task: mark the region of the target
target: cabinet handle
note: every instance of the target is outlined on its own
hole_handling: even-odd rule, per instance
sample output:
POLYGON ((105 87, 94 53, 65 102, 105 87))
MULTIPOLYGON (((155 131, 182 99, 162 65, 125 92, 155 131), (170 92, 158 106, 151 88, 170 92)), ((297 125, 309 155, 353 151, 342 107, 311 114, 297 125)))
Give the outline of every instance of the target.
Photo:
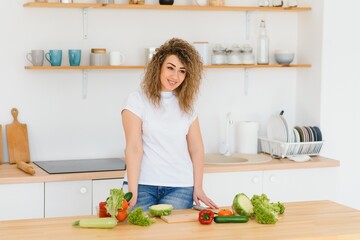
POLYGON ((252 182, 256 184, 259 183, 259 177, 255 176, 257 177, 253 177, 252 182))
POLYGON ((269 179, 270 182, 276 182, 276 177, 275 176, 271 176, 269 179))
POLYGON ((81 187, 80 190, 81 195, 82 194, 86 194, 87 192, 87 188, 85 187, 81 187))

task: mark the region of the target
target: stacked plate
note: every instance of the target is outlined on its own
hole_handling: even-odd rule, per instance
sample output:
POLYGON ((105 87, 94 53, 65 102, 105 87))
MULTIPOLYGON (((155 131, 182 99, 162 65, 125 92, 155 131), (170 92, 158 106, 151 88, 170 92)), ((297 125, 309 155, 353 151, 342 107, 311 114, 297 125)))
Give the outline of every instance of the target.
POLYGON ((284 118, 282 114, 274 115, 270 120, 267 127, 267 135, 268 139, 284 142, 292 143, 305 142, 311 142, 322 141, 322 134, 320 128, 316 126, 295 126, 294 128, 290 128, 287 123, 286 119, 284 118))

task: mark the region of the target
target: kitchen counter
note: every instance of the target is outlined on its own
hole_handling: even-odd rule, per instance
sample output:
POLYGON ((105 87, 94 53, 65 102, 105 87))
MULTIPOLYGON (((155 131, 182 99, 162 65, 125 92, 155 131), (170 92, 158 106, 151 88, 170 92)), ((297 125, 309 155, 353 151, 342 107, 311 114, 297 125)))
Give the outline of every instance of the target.
MULTIPOLYGON (((276 224, 272 225, 265 225, 259 224, 253 220, 246 223, 237 223, 219 224, 213 223, 209 225, 202 225, 196 221, 191 222, 173 223, 169 224, 159 219, 152 225, 148 227, 143 227, 132 225, 126 222, 119 223, 114 229, 88 229, 72 227, 72 222, 79 219, 93 216, 70 217, 26 220, 0 221, 0 235, 3 239, 10 240, 24 240, 31 239, 42 240, 49 239, 53 240, 60 239, 72 240, 113 239, 155 239, 159 240, 166 239, 243 239, 262 240, 266 239, 287 240, 295 240, 304 239, 308 240, 341 239, 360 239, 360 211, 329 201, 313 201, 309 202, 297 202, 285 203, 286 208, 286 212, 276 224)), ((172 214, 186 213, 196 211, 194 210, 174 210, 172 214)))
MULTIPOLYGON (((30 175, 18 169, 15 164, 4 164, 0 165, 0 184, 23 183, 45 182, 70 181, 100 179, 123 178, 124 176, 124 171, 89 172, 85 173, 54 174, 49 174, 31 162, 31 164, 36 171, 35 175, 30 175)), ((312 157, 311 160, 304 162, 296 162, 286 159, 274 159, 267 163, 251 164, 227 165, 205 165, 204 173, 229 172, 256 171, 269 170, 276 170, 295 169, 310 168, 333 167, 337 167, 340 165, 340 161, 319 156, 317 157, 312 157)))

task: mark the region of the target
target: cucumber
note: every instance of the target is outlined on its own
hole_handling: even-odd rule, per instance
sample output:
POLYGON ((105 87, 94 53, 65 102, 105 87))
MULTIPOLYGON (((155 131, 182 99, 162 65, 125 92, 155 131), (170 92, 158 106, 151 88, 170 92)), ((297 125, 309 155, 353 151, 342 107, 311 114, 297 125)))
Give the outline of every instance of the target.
POLYGON ((214 219, 215 222, 218 223, 244 223, 248 222, 249 218, 245 216, 215 216, 214 219))
POLYGON ((73 223, 73 226, 75 226, 83 228, 100 228, 109 229, 114 228, 117 224, 117 220, 114 218, 107 217, 105 218, 91 218, 81 219, 73 223))
POLYGON ((128 202, 130 201, 133 196, 133 193, 132 192, 128 192, 124 195, 124 199, 128 202))

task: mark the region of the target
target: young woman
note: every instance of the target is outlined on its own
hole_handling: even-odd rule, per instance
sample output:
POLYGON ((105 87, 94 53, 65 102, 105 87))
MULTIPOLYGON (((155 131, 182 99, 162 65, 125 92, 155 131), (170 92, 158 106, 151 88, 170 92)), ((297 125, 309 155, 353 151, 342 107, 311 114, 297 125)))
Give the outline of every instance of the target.
POLYGON ((204 148, 198 119, 193 107, 199 89, 202 72, 202 63, 199 55, 195 49, 184 40, 173 38, 165 43, 158 49, 147 66, 146 71, 141 87, 141 91, 137 91, 130 94, 122 110, 122 120, 126 141, 125 157, 127 170, 124 185, 128 187, 128 191, 133 192, 133 197, 130 201, 130 207, 142 206, 143 210, 147 211, 149 206, 163 203, 172 204, 175 209, 191 208, 194 202, 200 205, 200 201, 212 208, 217 208, 216 204, 204 194, 202 183, 203 178, 204 148))

